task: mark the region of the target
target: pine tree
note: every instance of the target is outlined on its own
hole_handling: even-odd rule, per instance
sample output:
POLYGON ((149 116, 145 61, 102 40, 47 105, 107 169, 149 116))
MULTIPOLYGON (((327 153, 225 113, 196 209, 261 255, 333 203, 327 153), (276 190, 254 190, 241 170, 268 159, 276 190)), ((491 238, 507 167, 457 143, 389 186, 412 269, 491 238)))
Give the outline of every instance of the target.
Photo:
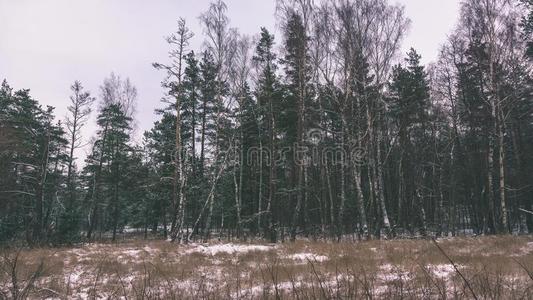
POLYGON ((191 164, 193 168, 196 168, 196 147, 197 133, 199 122, 198 114, 201 94, 201 79, 200 68, 194 52, 192 51, 186 56, 185 60, 187 65, 184 72, 183 91, 180 111, 182 116, 182 137, 184 145, 189 145, 188 155, 191 157, 191 164))
POLYGON ((420 57, 415 50, 411 48, 405 60, 406 66, 398 65, 394 68, 390 88, 392 96, 389 100, 389 109, 390 115, 398 130, 400 151, 399 158, 400 186, 398 191, 401 208, 398 212, 399 223, 404 224, 405 221, 411 217, 410 212, 417 211, 422 233, 426 234, 426 219, 422 196, 420 189, 422 168, 413 157, 422 157, 423 153, 419 149, 415 148, 414 144, 424 143, 423 135, 428 118, 429 100, 429 87, 424 69, 420 64, 420 57))
POLYGON ((171 207, 171 202, 173 189, 171 180, 174 173, 174 164, 175 138, 176 119, 174 115, 168 112, 164 112, 160 121, 155 122, 153 128, 145 133, 146 145, 150 159, 149 161, 152 166, 152 172, 154 173, 155 181, 151 190, 154 195, 153 201, 150 206, 149 221, 152 231, 156 232, 159 224, 163 225, 165 238, 167 235, 167 217, 168 208, 171 207))
POLYGON ((291 229, 291 239, 296 239, 297 228, 304 224, 302 212, 302 207, 305 203, 304 195, 306 187, 305 182, 305 171, 306 156, 298 157, 298 150, 304 147, 304 140, 307 127, 306 124, 306 105, 311 99, 309 82, 310 78, 309 56, 308 49, 308 37, 301 16, 292 12, 287 22, 285 30, 285 48, 286 54, 282 61, 286 75, 288 95, 284 106, 284 122, 287 138, 287 142, 292 149, 292 153, 294 160, 291 172, 291 177, 292 186, 295 202, 293 210, 291 229))
POLYGON ((66 182, 68 193, 65 205, 65 210, 62 214, 58 229, 61 239, 70 242, 78 239, 80 218, 81 218, 78 201, 79 191, 75 167, 75 150, 82 147, 81 134, 81 130, 86 123, 91 112, 91 106, 95 99, 87 92, 83 91, 83 87, 79 81, 75 81, 71 88, 73 95, 70 97, 71 105, 67 108, 70 114, 67 119, 66 126, 69 133, 69 150, 67 176, 66 182))
MULTIPOLYGON (((278 169, 277 171, 278 136, 279 128, 278 119, 282 111, 281 108, 282 102, 281 85, 277 76, 276 54, 274 52, 274 36, 269 33, 267 29, 261 28, 261 37, 256 48, 256 53, 252 60, 258 65, 259 73, 258 83, 255 91, 258 107, 256 118, 258 122, 258 133, 260 158, 259 167, 259 193, 258 198, 262 199, 263 177, 268 184, 268 193, 266 206, 267 218, 268 219, 266 235, 271 242, 275 242, 277 238, 277 232, 275 225, 277 222, 276 218, 280 211, 278 207, 277 192, 278 181, 277 177, 278 169), (268 176, 264 177, 263 164, 263 153, 267 153, 268 176), (262 150, 267 148, 267 152, 262 150)), ((262 212, 263 208, 259 206, 258 213, 262 212)))
POLYGON ((1 217, 0 224, 0 230, 3 239, 12 238, 24 231, 26 240, 30 244, 39 244, 45 241, 54 212, 54 197, 58 194, 63 178, 60 171, 65 161, 64 151, 66 143, 63 130, 60 123, 54 124, 53 108, 48 106, 45 110, 30 95, 28 90, 22 90, 13 92, 4 80, 0 92, 0 127, 10 141, 9 145, 2 143, 3 168, 2 172, 12 178, 4 181, 0 198, 6 197, 6 215, 1 217))
POLYGON ((212 56, 209 52, 204 51, 200 65, 201 81, 201 97, 199 109, 200 131, 200 175, 204 177, 207 164, 206 159, 208 155, 208 143, 215 143, 216 135, 216 127, 217 117, 216 113, 217 109, 216 106, 217 80, 217 70, 212 56))
POLYGON ((99 127, 97 134, 97 139, 94 145, 92 153, 88 159, 85 172, 91 174, 92 188, 90 195, 92 200, 91 207, 91 216, 88 234, 88 238, 90 238, 93 230, 101 230, 112 229, 113 235, 113 239, 115 239, 119 223, 121 205, 123 196, 121 194, 125 189, 122 184, 123 176, 121 169, 127 158, 127 154, 129 150, 129 136, 131 128, 131 118, 126 116, 120 104, 110 104, 102 108, 97 118, 97 124, 99 127), (111 220, 110 224, 104 221, 107 219, 111 220))

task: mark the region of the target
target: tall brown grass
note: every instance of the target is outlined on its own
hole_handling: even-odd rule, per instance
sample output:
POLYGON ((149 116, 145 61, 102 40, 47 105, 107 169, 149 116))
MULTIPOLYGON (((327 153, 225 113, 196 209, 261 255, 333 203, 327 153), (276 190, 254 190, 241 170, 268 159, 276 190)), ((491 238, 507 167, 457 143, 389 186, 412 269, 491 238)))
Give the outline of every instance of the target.
POLYGON ((532 299, 533 291, 533 238, 491 237, 490 238, 441 240, 437 243, 419 240, 373 241, 358 243, 297 242, 275 246, 270 251, 252 251, 235 254, 227 253, 209 254, 190 251, 195 246, 179 246, 163 241, 126 241, 116 244, 87 245, 73 249, 3 249, 0 262, 0 299, 77 299, 81 298, 96 299, 532 299), (311 256, 302 261, 292 259, 290 254, 309 253, 328 256, 329 260, 317 260, 311 256), (437 270, 439 266, 446 266, 447 273, 437 270))

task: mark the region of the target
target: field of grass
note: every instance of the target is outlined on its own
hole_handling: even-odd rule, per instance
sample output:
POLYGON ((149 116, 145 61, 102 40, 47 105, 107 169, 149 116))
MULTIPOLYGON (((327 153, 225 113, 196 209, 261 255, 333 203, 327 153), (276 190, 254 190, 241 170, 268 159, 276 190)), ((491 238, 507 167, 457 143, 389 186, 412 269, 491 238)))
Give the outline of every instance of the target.
POLYGON ((405 240, 331 243, 333 242, 301 241, 274 245, 261 243, 218 243, 180 245, 158 240, 126 240, 116 243, 86 244, 70 248, 3 250, 0 259, 0 298, 15 299, 254 299, 533 299, 533 237, 488 237, 441 239, 436 242, 425 240, 405 240))

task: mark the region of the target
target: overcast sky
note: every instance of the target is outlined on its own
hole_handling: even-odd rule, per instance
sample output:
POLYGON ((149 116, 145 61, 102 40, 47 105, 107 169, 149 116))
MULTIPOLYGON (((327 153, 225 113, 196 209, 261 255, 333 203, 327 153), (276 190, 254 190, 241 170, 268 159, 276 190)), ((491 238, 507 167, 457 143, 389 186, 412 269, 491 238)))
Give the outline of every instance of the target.
MULTIPOLYGON (((89 1, 73 0, 0 0, 0 80, 5 78, 14 89, 29 88, 32 96, 45 105, 55 106, 58 118, 64 119, 70 93, 69 87, 76 79, 96 96, 99 94, 98 86, 112 71, 123 77, 129 77, 138 90, 138 120, 139 132, 149 129, 156 117, 153 112, 156 107, 161 107, 160 100, 164 92, 159 85, 165 74, 152 68, 151 62, 166 62, 168 47, 163 38, 175 29, 179 17, 185 17, 189 26, 196 34, 190 48, 196 49, 202 45, 202 30, 197 17, 209 6, 209 0, 93 0, 89 1)), ((412 21, 411 27, 403 46, 403 53, 411 47, 416 48, 423 57, 424 64, 437 58, 439 48, 456 23, 460 0, 389 0, 405 5, 407 15, 412 21)), ((276 33, 277 43, 281 41, 279 32, 275 28, 274 14, 275 0, 226 0, 231 26, 236 27, 243 33, 253 35, 263 26, 276 33)))

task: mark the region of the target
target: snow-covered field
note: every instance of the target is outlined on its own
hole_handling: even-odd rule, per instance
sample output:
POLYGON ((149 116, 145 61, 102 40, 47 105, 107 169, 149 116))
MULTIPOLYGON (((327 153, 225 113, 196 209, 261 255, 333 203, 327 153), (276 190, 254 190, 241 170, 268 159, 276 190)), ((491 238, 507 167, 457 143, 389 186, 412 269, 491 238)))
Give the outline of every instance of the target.
POLYGON ((277 299, 332 299, 452 298, 463 299, 472 297, 495 299, 530 299, 533 291, 533 272, 533 237, 483 237, 440 240, 438 244, 453 261, 448 260, 431 241, 418 240, 374 241, 355 243, 340 243, 301 241, 274 245, 258 243, 218 243, 179 245, 163 241, 130 240, 114 244, 87 244, 74 248, 22 250, 17 260, 17 283, 14 289, 12 272, 16 254, 5 251, 0 261, 0 299, 12 297, 14 291, 27 292, 30 299, 277 299), (42 260, 43 270, 28 287, 42 260))

